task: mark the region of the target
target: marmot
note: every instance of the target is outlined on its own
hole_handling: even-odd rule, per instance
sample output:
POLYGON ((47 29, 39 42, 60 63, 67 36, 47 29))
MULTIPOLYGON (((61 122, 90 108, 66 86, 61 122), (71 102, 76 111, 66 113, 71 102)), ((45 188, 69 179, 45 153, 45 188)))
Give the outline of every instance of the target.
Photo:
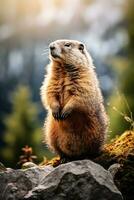
POLYGON ((90 54, 87 51, 85 45, 78 41, 74 40, 58 40, 51 43, 49 47, 50 48, 49 55, 50 59, 50 63, 47 67, 48 71, 41 88, 41 99, 43 104, 48 111, 48 115, 45 124, 44 128, 45 136, 45 140, 48 145, 50 149, 57 153, 62 158, 78 159, 83 158, 88 158, 95 157, 101 151, 104 141, 107 130, 107 116, 104 109, 103 100, 94 68, 90 54))

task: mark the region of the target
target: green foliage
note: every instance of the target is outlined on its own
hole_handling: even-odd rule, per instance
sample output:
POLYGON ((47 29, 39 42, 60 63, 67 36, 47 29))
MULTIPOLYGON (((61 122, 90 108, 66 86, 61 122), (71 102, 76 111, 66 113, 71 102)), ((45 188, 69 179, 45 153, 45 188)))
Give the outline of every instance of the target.
POLYGON ((120 134, 126 130, 130 129, 130 127, 132 124, 127 121, 124 116, 128 116, 133 122, 134 106, 134 57, 133 59, 134 51, 134 11, 133 13, 134 1, 132 0, 128 0, 127 3, 127 8, 125 14, 126 22, 128 26, 127 28, 128 38, 129 42, 127 48, 127 52, 128 58, 123 63, 123 59, 120 59, 120 62, 118 70, 119 76, 119 82, 117 87, 119 91, 118 95, 115 95, 115 91, 111 99, 110 103, 110 107, 109 111, 110 115, 110 121, 111 125, 110 129, 112 130, 111 137, 111 138, 115 136, 116 134, 120 134), (115 107, 117 112, 113 111, 113 107, 115 107))
POLYGON ((41 131, 39 127, 38 116, 38 108, 36 104, 31 101, 31 98, 30 91, 27 87, 23 86, 19 86, 15 92, 13 94, 12 98, 13 106, 12 113, 7 116, 6 117, 4 121, 5 121, 6 131, 4 135, 4 140, 6 144, 6 147, 4 148, 2 153, 4 158, 8 165, 12 166, 13 164, 14 168, 16 164, 19 160, 19 156, 22 154, 21 149, 26 145, 30 146, 33 148, 33 152, 34 154, 38 154, 39 146, 41 143, 41 131))
MULTIPOLYGON (((132 80, 134 85, 134 80, 131 79, 133 79, 131 70, 129 68, 129 70, 125 73, 130 72, 130 76, 127 80, 124 77, 123 81, 120 77, 121 82, 120 89, 113 94, 110 100, 109 112, 110 114, 110 132, 111 130, 110 138, 112 138, 118 135, 122 134, 123 131, 133 129, 134 127, 134 121, 133 117, 134 109, 134 103, 133 98, 134 100, 134 95, 132 91, 133 87, 134 86, 130 84, 132 80), (124 84, 126 80, 128 82, 125 86, 124 84), (123 86, 123 84, 124 85, 124 89, 123 86)), ((126 72, 122 72, 124 73, 126 72)))

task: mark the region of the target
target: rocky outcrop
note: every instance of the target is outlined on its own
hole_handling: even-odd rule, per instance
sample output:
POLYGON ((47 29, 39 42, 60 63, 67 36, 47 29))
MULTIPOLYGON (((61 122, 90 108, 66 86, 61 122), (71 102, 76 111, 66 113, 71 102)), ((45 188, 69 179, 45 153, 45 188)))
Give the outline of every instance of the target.
POLYGON ((121 194, 118 190, 114 184, 111 174, 99 165, 89 160, 82 160, 80 161, 76 161, 70 162, 66 164, 63 164, 55 168, 51 167, 52 166, 38 167, 38 166, 27 169, 13 170, 8 170, 0 173, 0 199, 5 200, 23 200, 21 199, 33 200, 37 199, 42 200, 96 200, 122 200, 121 194))

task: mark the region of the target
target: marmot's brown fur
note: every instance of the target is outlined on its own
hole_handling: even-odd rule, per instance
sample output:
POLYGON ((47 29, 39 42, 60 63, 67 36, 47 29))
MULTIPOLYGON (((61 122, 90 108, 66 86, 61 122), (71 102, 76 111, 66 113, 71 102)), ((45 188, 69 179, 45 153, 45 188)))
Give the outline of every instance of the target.
POLYGON ((41 88, 41 97, 43 104, 48 110, 48 115, 46 120, 44 129, 45 133, 45 140, 49 147, 62 157, 72 158, 86 158, 95 157, 100 151, 104 142, 105 135, 107 130, 107 116, 106 116, 103 104, 103 100, 96 75, 94 69, 93 63, 91 58, 86 49, 84 45, 78 41, 72 40, 58 40, 50 44, 50 64, 46 67, 48 68, 48 72, 41 88))

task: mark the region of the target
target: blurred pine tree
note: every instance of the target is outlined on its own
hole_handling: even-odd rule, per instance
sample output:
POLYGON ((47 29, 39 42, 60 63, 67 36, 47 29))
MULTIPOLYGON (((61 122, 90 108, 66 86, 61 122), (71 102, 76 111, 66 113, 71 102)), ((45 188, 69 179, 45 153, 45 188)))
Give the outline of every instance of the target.
POLYGON ((110 121, 112 133, 111 134, 111 138, 115 136, 116 134, 120 134, 126 130, 132 128, 133 128, 134 124, 132 124, 133 122, 134 108, 134 14, 133 10, 134 6, 134 2, 133 0, 129 0, 125 3, 127 4, 125 8, 125 16, 127 27, 126 32, 127 30, 128 38, 128 45, 126 49, 126 52, 128 57, 125 62, 121 58, 120 61, 119 76, 119 80, 118 87, 119 91, 117 95, 113 95, 110 102, 110 107, 109 111, 110 115, 110 121), (114 111, 113 109, 114 106, 114 111))
POLYGON ((5 121, 6 131, 4 135, 4 140, 6 144, 6 146, 2 151, 3 156, 5 161, 4 164, 11 166, 16 167, 16 165, 19 160, 19 156, 22 154, 21 149, 26 145, 27 145, 33 148, 33 153, 37 155, 38 155, 38 159, 41 155, 41 150, 39 146, 41 146, 41 131, 39 127, 38 114, 38 108, 36 104, 31 101, 31 97, 30 90, 25 86, 19 86, 13 94, 12 99, 13 105, 12 109, 12 113, 7 116, 6 115, 5 121))

